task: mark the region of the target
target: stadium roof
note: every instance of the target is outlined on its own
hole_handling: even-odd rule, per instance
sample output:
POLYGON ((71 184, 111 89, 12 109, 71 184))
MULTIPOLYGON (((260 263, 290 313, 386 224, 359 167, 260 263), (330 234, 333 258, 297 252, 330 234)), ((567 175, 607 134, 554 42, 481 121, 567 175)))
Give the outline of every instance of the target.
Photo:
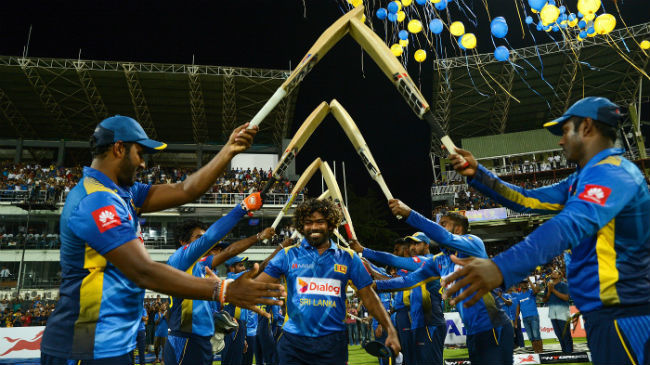
MULTIPOLYGON (((150 136, 168 143, 224 143, 234 127, 249 121, 290 73, 286 70, 257 69, 215 66, 57 59, 0 56, 0 122, 3 138, 19 138, 44 140, 59 139, 86 141, 99 121, 107 116, 118 114, 133 116, 141 123, 150 136)), ((270 145, 279 148, 292 119, 297 91, 283 100, 265 120, 260 127, 270 133, 260 133, 256 139, 256 145, 270 145)))
MULTIPOLYGON (((491 53, 435 60, 435 65, 438 71, 434 77, 434 93, 431 105, 436 117, 455 139, 536 129, 540 128, 542 123, 561 115, 571 103, 585 96, 605 96, 624 106, 637 101, 641 73, 623 57, 648 73, 648 51, 642 51, 634 39, 640 41, 650 36, 650 22, 631 27, 615 30, 608 36, 598 36, 580 41, 574 40, 544 44, 510 51, 511 63, 497 61, 491 53), (540 57, 542 61, 544 80, 531 66, 541 71, 540 57)), ((650 96, 650 80, 646 79, 644 84, 642 100, 646 101, 650 96)))

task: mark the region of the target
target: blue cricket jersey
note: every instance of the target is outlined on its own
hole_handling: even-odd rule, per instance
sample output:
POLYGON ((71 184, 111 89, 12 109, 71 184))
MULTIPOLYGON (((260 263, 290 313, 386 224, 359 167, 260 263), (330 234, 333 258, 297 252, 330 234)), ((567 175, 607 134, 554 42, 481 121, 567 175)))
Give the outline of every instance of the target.
POLYGON ((41 351, 46 354, 62 358, 83 360, 122 356, 135 348, 135 339, 142 312, 145 290, 139 287, 102 256, 127 242, 138 238, 142 241, 137 215, 149 192, 150 185, 136 183, 130 187, 118 186, 102 172, 89 167, 84 167, 82 180, 68 193, 60 218, 60 260, 62 272, 62 282, 60 288, 60 299, 48 321, 41 345, 41 351))
POLYGON ((526 318, 530 317, 539 316, 539 314, 536 303, 536 297, 533 291, 529 289, 528 291, 522 292, 518 295, 518 300, 520 308, 520 311, 522 318, 526 318))
MULTIPOLYGON (((481 239, 470 234, 462 235, 456 235, 449 232, 444 228, 436 223, 427 219, 414 210, 405 221, 410 225, 426 234, 430 238, 438 243, 441 247, 443 254, 439 254, 430 259, 425 260, 420 268, 405 277, 382 281, 376 281, 377 290, 395 290, 415 287, 433 281, 438 281, 443 276, 451 275, 456 269, 456 264, 452 262, 449 255, 454 252, 460 258, 471 257, 488 257, 481 239)), ((469 335, 476 334, 490 329, 499 327, 507 323, 508 317, 495 299, 495 295, 491 292, 482 297, 475 305, 469 308, 464 308, 463 304, 467 299, 457 304, 456 307, 469 335)), ((396 260, 406 264, 408 259, 396 257, 396 260)))
MULTIPOLYGON (((189 244, 179 248, 168 259, 167 264, 173 267, 191 274, 197 277, 205 277, 205 268, 211 266, 213 256, 202 257, 208 252, 222 239, 227 235, 246 213, 238 203, 229 213, 212 224, 201 237, 189 244)), ((186 299, 177 297, 171 297, 169 325, 172 335, 183 337, 191 335, 210 336, 214 335, 214 327, 212 301, 186 299)))
POLYGON ((599 152, 587 164, 565 179, 553 185, 529 190, 504 182, 480 165, 475 176, 469 180, 472 186, 510 209, 526 212, 560 213, 543 224, 518 244, 498 255, 493 260, 503 275, 505 288, 514 285, 527 276, 537 266, 547 263, 567 249, 571 249, 570 261, 567 265, 567 276, 572 298, 581 312, 586 313, 606 307, 640 305, 650 303, 650 221, 650 194, 644 176, 636 166, 622 156, 623 149, 611 148, 599 152))
MULTIPOLYGON (((382 293, 378 293, 379 298, 383 306, 387 313, 389 313, 391 308, 392 297, 391 293, 384 292, 382 293)), ((377 328, 379 323, 376 318, 373 317, 372 322, 372 328, 375 329, 377 328)))
POLYGON ((352 250, 340 247, 330 240, 330 247, 321 254, 304 239, 299 244, 288 247, 280 251, 268 264, 264 272, 274 278, 286 277, 287 290, 287 307, 286 320, 282 330, 292 334, 310 337, 318 337, 346 330, 344 321, 346 314, 345 304, 347 283, 350 282, 359 290, 373 283, 370 275, 366 270, 360 258, 352 250))

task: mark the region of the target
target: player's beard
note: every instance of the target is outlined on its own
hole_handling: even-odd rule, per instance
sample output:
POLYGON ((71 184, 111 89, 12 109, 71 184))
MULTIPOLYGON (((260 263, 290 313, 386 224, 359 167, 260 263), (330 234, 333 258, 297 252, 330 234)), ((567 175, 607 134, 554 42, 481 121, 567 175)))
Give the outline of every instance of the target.
POLYGON ((329 241, 329 231, 325 230, 316 229, 314 230, 306 231, 305 233, 305 237, 307 241, 312 247, 317 248, 325 244, 329 241), (312 237, 312 233, 320 233, 320 236, 316 237, 312 237))
POLYGON ((130 186, 134 185, 136 177, 138 170, 138 166, 133 164, 130 158, 129 152, 124 157, 120 162, 119 167, 119 172, 117 176, 118 185, 123 186, 130 186))

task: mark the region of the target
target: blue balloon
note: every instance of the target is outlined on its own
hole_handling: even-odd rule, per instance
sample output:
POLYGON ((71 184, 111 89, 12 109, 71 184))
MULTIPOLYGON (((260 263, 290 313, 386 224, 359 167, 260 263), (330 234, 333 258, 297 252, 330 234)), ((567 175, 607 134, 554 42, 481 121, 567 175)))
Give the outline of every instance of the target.
POLYGON ((557 22, 560 23, 563 21, 566 21, 568 17, 566 14, 561 14, 558 19, 557 22))
POLYGON ((504 46, 499 46, 495 49, 494 53, 494 57, 499 61, 505 61, 509 60, 509 55, 510 53, 508 49, 504 46))
POLYGON ((577 18, 576 14, 572 13, 570 13, 568 17, 568 20, 571 21, 575 20, 577 18))
POLYGON ((504 38, 506 35, 508 31, 508 26, 504 18, 502 17, 497 17, 492 20, 492 21, 490 26, 492 35, 493 35, 498 38, 504 38))
POLYGON ((388 13, 387 18, 390 22, 397 22, 397 15, 394 13, 388 13))
POLYGON ((585 20, 581 20, 578 24, 579 28, 581 29, 585 29, 587 25, 587 22, 585 20))
POLYGON ((552 5, 555 6, 556 4, 555 0, 549 0, 548 3, 548 5, 552 5))
POLYGON ((562 5, 562 6, 559 7, 559 9, 560 13, 564 13, 566 11, 566 7, 562 5))
POLYGON ((426 4, 426 0, 416 0, 416 2, 418 5, 422 5, 426 4))
POLYGON ((444 25, 443 27, 443 23, 440 19, 436 18, 435 17, 429 24, 429 28, 432 33, 436 34, 440 34, 442 32, 444 25))
POLYGON ((536 29, 539 31, 542 31, 543 29, 543 25, 539 23, 536 25, 536 29))
POLYGON ((580 30, 579 36, 584 39, 585 38, 587 38, 588 34, 587 35, 587 31, 583 30, 581 32, 580 30))
POLYGON ((462 44, 462 39, 464 35, 463 35, 459 37, 458 36, 458 40, 457 42, 459 46, 462 50, 466 50, 466 49, 462 44))
POLYGON ((577 13, 577 14, 579 18, 583 18, 585 16, 580 12, 577 13))
POLYGON ((401 30, 400 32, 399 30, 398 37, 402 40, 407 40, 408 38, 408 31, 406 30, 401 30))
POLYGON ((558 25, 554 25, 552 29, 553 32, 558 32, 560 28, 559 29, 558 25))
POLYGON ((543 26, 543 30, 546 31, 547 31, 552 27, 549 25, 545 26, 543 26))
POLYGON ((387 10, 384 8, 380 8, 376 11, 376 15, 378 19, 382 20, 386 19, 387 15, 387 10))
POLYGON ((547 1, 545 0, 528 0, 528 3, 531 8, 537 11, 541 11, 541 10, 545 5, 547 1))
POLYGON ((534 20, 533 19, 531 16, 527 16, 525 20, 526 24, 532 24, 534 20))
POLYGON ((588 34, 592 34, 595 33, 595 30, 593 26, 592 26, 588 28, 587 31, 588 34))
POLYGON ((439 2, 434 4, 435 8, 439 11, 446 9, 447 5, 447 0, 442 0, 439 2))
POLYGON ((560 23, 560 28, 564 29, 568 27, 568 26, 567 22, 562 22, 564 23, 560 23))
POLYGON ((399 5, 396 3, 398 2, 392 1, 394 2, 390 2, 387 7, 389 13, 396 14, 399 10, 399 5))

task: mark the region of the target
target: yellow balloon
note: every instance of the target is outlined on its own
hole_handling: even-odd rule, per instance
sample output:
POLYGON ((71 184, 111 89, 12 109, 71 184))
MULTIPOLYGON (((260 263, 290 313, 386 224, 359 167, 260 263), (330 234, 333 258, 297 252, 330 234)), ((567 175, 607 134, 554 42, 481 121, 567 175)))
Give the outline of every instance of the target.
POLYGON ((560 12, 559 8, 553 5, 546 4, 542 9, 540 13, 540 17, 542 21, 542 24, 546 26, 556 22, 557 19, 560 14, 560 12))
POLYGON ((577 18, 571 21, 569 21, 568 25, 571 27, 575 27, 579 23, 579 19, 577 18))
POLYGON ((362 0, 348 0, 348 4, 349 3, 355 7, 357 7, 361 5, 362 5, 362 0))
POLYGON ((403 0, 401 1, 403 6, 410 6, 412 4, 412 0, 403 0))
POLYGON ((414 58, 417 62, 421 63, 422 62, 426 59, 426 51, 422 49, 417 49, 414 54, 414 58))
POLYGON ((397 14, 397 21, 400 22, 404 21, 405 17, 405 12, 403 11, 398 11, 397 14))
POLYGON ((466 34, 462 35, 461 42, 462 46, 466 48, 467 49, 472 49, 476 47, 477 41, 476 36, 472 33, 464 33, 466 34))
POLYGON ((588 13, 584 15, 583 19, 588 22, 592 21, 596 17, 594 13, 588 13))
POLYGON ((578 0, 577 7, 580 12, 585 16, 590 13, 594 13, 600 8, 601 4, 601 0, 578 0))
POLYGON ((576 38, 578 41, 584 41, 584 38, 583 38, 578 35, 576 38))
POLYGON ((539 12, 535 9, 532 8, 530 9, 532 13, 537 13, 539 12))
POLYGON ((643 40, 640 44, 640 48, 644 50, 646 50, 650 49, 650 41, 646 40, 643 40))
POLYGON ((408 22, 407 28, 410 33, 414 33, 414 34, 418 33, 422 31, 422 24, 419 20, 413 19, 408 22))
POLYGON ((459 21, 455 21, 450 25, 449 29, 451 34, 455 36, 460 36, 464 34, 465 33, 465 29, 463 23, 459 21))
POLYGON ((594 28, 597 34, 607 34, 611 32, 615 28, 616 24, 616 19, 613 15, 606 13, 600 15, 595 19, 594 24, 594 28))
POLYGON ((404 40, 399 40, 399 45, 403 47, 403 48, 407 47, 409 43, 408 39, 404 40))
POLYGON ((398 44, 393 44, 390 48, 391 51, 395 57, 399 57, 401 56, 403 52, 403 47, 398 44))
POLYGON ((430 2, 436 4, 434 3, 438 3, 442 0, 430 0, 430 2))

